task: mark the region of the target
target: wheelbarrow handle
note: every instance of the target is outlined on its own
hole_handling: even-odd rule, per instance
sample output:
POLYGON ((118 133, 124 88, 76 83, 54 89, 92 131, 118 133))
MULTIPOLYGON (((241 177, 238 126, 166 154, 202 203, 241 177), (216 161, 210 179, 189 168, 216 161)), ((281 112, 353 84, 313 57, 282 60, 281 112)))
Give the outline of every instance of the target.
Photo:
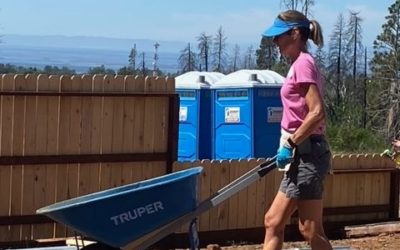
POLYGON ((259 176, 262 177, 263 177, 271 171, 277 167, 276 162, 276 157, 278 156, 273 156, 275 157, 269 158, 263 163, 259 165, 260 167, 260 169, 258 171, 259 176))

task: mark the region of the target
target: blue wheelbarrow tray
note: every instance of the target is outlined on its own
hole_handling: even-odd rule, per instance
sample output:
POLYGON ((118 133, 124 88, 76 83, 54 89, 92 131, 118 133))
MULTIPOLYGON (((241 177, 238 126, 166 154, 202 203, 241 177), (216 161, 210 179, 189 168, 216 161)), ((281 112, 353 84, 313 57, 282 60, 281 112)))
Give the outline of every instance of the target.
POLYGON ((196 209, 197 205, 197 177, 203 169, 200 166, 159 177, 98 192, 67 200, 47 206, 37 210, 37 214, 43 214, 58 222, 63 224, 84 235, 113 247, 122 247, 188 213, 196 209))

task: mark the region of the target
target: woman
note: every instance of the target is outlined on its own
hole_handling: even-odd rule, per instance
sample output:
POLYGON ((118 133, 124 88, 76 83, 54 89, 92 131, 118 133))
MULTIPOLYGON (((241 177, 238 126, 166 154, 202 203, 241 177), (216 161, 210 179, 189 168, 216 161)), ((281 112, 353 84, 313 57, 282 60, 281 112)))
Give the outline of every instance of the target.
POLYGON ((281 90, 281 97, 283 105, 283 115, 281 123, 281 138, 276 161, 278 168, 286 170, 278 192, 270 208, 265 216, 265 222, 266 232, 263 250, 282 249, 285 224, 293 213, 298 209, 300 232, 309 243, 312 249, 324 250, 332 248, 323 230, 322 221, 323 206, 322 197, 324 179, 330 168, 331 153, 325 138, 325 115, 322 97, 323 93, 323 85, 322 78, 314 60, 307 50, 307 42, 310 38, 316 45, 323 46, 323 40, 321 28, 316 20, 309 21, 301 12, 291 10, 279 14, 272 26, 262 34, 266 37, 272 37, 274 42, 280 48, 280 53, 287 57, 291 60, 291 66, 281 90))

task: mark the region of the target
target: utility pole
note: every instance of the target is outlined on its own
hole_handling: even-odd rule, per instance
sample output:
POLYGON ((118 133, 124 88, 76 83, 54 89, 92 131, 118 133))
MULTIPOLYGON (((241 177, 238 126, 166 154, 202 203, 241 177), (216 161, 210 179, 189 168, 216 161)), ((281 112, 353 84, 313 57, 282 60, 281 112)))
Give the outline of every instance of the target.
POLYGON ((159 60, 158 53, 158 48, 160 45, 157 41, 154 45, 155 50, 154 54, 153 63, 153 75, 154 77, 158 75, 158 58, 159 60))

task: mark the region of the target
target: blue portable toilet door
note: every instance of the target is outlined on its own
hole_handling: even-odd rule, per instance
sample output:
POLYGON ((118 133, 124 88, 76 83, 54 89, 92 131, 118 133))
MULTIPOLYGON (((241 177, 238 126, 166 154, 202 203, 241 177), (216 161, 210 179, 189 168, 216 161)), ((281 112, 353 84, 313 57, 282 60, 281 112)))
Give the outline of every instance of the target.
POLYGON ((280 88, 274 87, 276 88, 255 88, 254 109, 254 157, 259 158, 263 158, 272 157, 276 155, 279 144, 281 129, 280 123, 281 123, 283 109, 280 96, 280 88))
POLYGON ((198 138, 198 113, 199 109, 197 100, 197 95, 196 90, 181 90, 177 91, 180 95, 179 125, 178 150, 178 161, 187 161, 194 160, 198 158, 197 152, 198 138))
POLYGON ((251 158, 253 149, 251 141, 252 135, 252 107, 251 98, 248 97, 251 95, 251 90, 247 89, 216 89, 214 95, 215 100, 214 105, 214 137, 215 141, 214 156, 215 159, 228 159, 251 158))

